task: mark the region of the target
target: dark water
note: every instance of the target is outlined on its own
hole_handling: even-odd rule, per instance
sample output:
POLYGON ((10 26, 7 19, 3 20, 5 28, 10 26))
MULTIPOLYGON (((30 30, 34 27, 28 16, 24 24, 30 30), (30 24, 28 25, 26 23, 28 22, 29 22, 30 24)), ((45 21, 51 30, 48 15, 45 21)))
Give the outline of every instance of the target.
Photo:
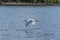
POLYGON ((0 40, 60 40, 60 6, 0 6, 0 40), (27 22, 23 21, 29 19, 32 18, 38 20, 38 22, 34 25, 30 25, 27 27, 25 27, 25 23, 27 22))

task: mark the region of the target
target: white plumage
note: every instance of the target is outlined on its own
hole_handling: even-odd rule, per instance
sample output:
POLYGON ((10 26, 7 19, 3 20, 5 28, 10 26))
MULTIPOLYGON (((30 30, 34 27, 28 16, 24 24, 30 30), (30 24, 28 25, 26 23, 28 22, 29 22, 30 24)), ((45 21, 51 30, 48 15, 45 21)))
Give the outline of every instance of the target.
POLYGON ((27 27, 29 24, 34 25, 36 24, 36 20, 34 19, 29 19, 24 21, 26 21, 25 27, 27 27))
POLYGON ((28 22, 32 21, 31 24, 34 25, 36 24, 34 23, 36 23, 34 19, 29 19, 27 20, 28 22))

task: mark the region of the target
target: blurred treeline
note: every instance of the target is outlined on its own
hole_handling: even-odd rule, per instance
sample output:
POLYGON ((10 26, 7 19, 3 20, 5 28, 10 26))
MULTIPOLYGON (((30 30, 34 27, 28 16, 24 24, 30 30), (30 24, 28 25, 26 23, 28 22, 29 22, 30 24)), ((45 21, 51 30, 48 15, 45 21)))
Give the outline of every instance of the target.
POLYGON ((19 2, 24 3, 22 2, 27 3, 36 3, 34 2, 39 3, 60 3, 60 0, 0 0, 0 2, 19 2))

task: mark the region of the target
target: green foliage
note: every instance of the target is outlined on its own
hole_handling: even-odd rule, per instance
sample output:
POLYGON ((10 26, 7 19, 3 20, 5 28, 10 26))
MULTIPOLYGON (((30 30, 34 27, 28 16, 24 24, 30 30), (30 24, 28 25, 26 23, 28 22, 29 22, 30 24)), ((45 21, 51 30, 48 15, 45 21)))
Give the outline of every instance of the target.
POLYGON ((60 3, 60 0, 0 0, 2 2, 26 2, 31 3, 31 2, 35 3, 37 2, 41 2, 44 3, 42 2, 54 3, 60 3))
POLYGON ((45 1, 43 0, 38 0, 43 3, 45 1))
POLYGON ((17 3, 21 2, 19 1, 21 0, 16 0, 17 3))
POLYGON ((52 3, 58 3, 60 0, 44 0, 45 2, 52 3))
POLYGON ((36 3, 38 1, 36 0, 32 0, 33 3, 36 3))
POLYGON ((57 1, 60 3, 60 0, 57 1))

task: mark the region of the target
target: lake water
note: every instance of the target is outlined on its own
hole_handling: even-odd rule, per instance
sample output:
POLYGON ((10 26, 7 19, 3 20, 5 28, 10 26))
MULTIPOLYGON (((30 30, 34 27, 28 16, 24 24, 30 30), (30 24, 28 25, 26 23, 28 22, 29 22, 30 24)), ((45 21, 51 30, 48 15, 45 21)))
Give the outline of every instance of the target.
POLYGON ((0 40, 60 40, 60 6, 0 6, 0 40), (24 20, 30 19, 31 18, 39 21, 35 23, 37 24, 33 25, 27 25, 29 26, 25 27, 26 22, 24 20))

